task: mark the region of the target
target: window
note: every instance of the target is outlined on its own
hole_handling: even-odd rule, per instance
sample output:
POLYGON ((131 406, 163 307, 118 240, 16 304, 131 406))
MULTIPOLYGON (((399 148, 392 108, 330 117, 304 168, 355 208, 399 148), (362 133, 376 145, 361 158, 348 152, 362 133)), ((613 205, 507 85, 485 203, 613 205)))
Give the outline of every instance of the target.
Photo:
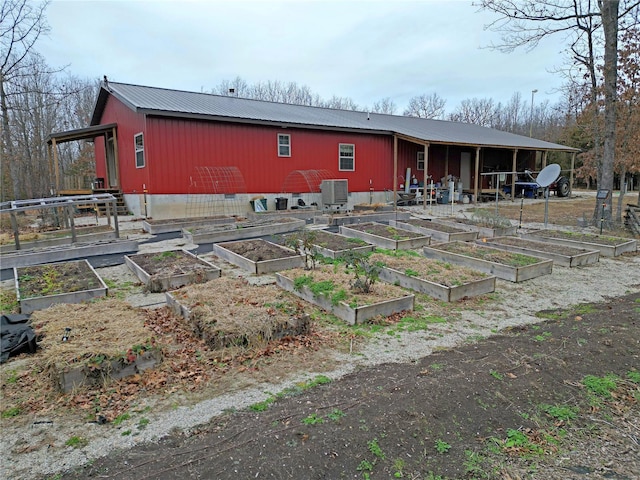
POLYGON ((291 150, 290 135, 286 134, 278 134, 278 157, 291 157, 291 150))
POLYGON ((425 167, 425 153, 423 152, 417 152, 417 165, 416 169, 419 171, 424 171, 425 167))
POLYGON ((145 165, 144 150, 144 146, 143 135, 144 134, 141 133, 134 135, 135 155, 136 168, 143 168, 145 165))
POLYGON ((339 144, 339 171, 355 171, 355 144, 339 144))

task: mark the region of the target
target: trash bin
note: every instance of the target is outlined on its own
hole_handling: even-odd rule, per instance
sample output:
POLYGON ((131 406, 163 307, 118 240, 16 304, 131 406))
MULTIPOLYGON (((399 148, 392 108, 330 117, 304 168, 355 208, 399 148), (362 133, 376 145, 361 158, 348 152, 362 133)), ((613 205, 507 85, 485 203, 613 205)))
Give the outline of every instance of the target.
POLYGON ((288 198, 284 197, 278 197, 275 199, 276 203, 276 210, 287 210, 288 206, 288 198))

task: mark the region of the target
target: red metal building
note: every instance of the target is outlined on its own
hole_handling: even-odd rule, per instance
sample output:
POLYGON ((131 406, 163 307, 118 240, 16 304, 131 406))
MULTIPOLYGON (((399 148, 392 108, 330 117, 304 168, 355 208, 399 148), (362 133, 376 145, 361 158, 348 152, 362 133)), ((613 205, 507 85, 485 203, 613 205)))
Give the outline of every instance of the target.
POLYGON ((427 175, 435 182, 452 175, 474 198, 491 187, 491 177, 481 175, 488 171, 516 172, 536 168, 536 157, 543 167, 548 151, 575 152, 573 148, 473 125, 408 117, 285 104, 108 82, 100 90, 90 128, 50 136, 52 144, 77 137, 94 136, 96 156, 96 182, 93 188, 120 192, 133 213, 161 218, 184 217, 186 205, 198 194, 222 195, 228 201, 235 195, 263 195, 270 198, 283 194, 317 193, 319 185, 292 187, 286 182, 293 172, 329 171, 334 178, 347 179, 352 204, 369 201, 372 189, 377 201, 404 183, 407 169, 422 183, 427 175), (202 168, 234 172, 233 181, 213 174, 209 179, 210 185, 203 185, 202 168))

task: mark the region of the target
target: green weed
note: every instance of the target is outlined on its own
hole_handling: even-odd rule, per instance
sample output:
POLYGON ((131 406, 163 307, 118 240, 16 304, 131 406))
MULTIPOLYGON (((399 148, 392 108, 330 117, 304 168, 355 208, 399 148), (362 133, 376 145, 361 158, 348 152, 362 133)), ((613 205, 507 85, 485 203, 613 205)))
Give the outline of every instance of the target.
POLYGON ((85 439, 81 437, 77 436, 71 436, 65 443, 65 445, 74 448, 81 448, 87 445, 88 441, 85 439))
POLYGON ((640 383, 640 372, 634 371, 630 371, 628 372, 627 373, 627 378, 634 383, 640 383))
POLYGON ((553 418, 564 421, 575 419, 577 416, 578 409, 575 407, 566 406, 562 405, 552 405, 542 404, 540 407, 542 411, 543 411, 553 418))
POLYGON ((602 377, 592 376, 594 375, 588 375, 583 378, 582 383, 588 390, 597 395, 607 398, 611 398, 611 392, 617 388, 617 381, 619 378, 615 375, 609 374, 602 377))
POLYGON ((490 375, 498 380, 503 380, 503 375, 498 372, 494 370, 490 370, 490 375))
POLYGON ((150 422, 150 420, 144 417, 138 421, 138 428, 140 429, 144 429, 150 422))
POLYGON ((112 421, 113 425, 119 425, 123 422, 131 418, 129 413, 124 413, 119 415, 112 421))
POLYGON ((346 415, 344 412, 338 409, 334 409, 326 416, 332 421, 336 422, 346 415))
POLYGON ((2 412, 1 417, 4 418, 11 418, 17 416, 21 413, 21 409, 19 407, 15 406, 16 407, 11 407, 3 411, 2 412))
POLYGON ((315 413, 314 413, 302 419, 302 423, 306 425, 316 425, 324 423, 324 420, 322 416, 319 416, 315 413))
POLYGON ((440 439, 437 439, 435 443, 435 448, 438 453, 442 454, 446 453, 451 449, 451 445, 444 441, 440 439))
POLYGON ((368 442, 367 443, 368 448, 371 453, 378 458, 383 459, 385 458, 385 455, 382 450, 378 443, 377 438, 374 438, 374 439, 368 442))

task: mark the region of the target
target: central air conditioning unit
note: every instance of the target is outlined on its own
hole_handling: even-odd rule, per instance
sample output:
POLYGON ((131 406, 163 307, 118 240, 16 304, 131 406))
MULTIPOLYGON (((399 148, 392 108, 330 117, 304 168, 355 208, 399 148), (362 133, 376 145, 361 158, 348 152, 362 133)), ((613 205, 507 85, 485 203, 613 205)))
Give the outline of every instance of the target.
POLYGON ((322 203, 325 208, 330 207, 337 206, 338 208, 347 206, 348 200, 348 182, 345 178, 340 180, 323 180, 321 183, 322 203))

